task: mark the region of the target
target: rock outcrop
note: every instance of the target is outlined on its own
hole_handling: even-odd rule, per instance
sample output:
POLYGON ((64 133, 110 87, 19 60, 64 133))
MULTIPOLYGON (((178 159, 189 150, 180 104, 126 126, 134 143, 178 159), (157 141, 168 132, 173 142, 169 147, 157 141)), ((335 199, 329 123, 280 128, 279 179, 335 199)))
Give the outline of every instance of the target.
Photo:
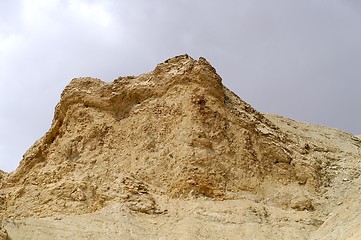
MULTIPOLYGON (((98 79, 80 78, 72 80, 62 94, 60 102, 57 106, 51 128, 44 137, 34 144, 25 155, 18 169, 9 177, 10 191, 8 195, 6 214, 21 216, 38 214, 46 216, 55 212, 78 213, 92 212, 102 207, 110 200, 131 201, 133 191, 142 192, 151 209, 143 211, 155 211, 156 207, 151 200, 152 193, 163 194, 173 197, 207 197, 217 199, 235 199, 241 197, 243 191, 268 195, 262 190, 265 184, 275 186, 293 184, 299 184, 301 188, 317 188, 319 181, 317 166, 307 166, 299 163, 299 154, 289 147, 294 143, 280 129, 222 85, 221 79, 212 66, 203 58, 197 61, 185 55, 168 60, 157 66, 153 72, 135 77, 121 77, 108 84, 98 79)), ((306 199, 306 203, 293 203, 289 206, 299 209, 312 209, 312 204, 306 199)))
MULTIPOLYGON (((2 220, 1 222, 0 220, 0 240, 8 240, 9 238, 8 239, 8 234, 6 230, 3 226, 2 220)), ((1 198, 0 201, 0 207, 2 203, 1 202, 1 198)))
MULTIPOLYGON (((121 77, 109 83, 93 78, 74 78, 63 92, 59 103, 56 107, 51 129, 27 151, 17 170, 10 174, 0 173, 0 217, 6 219, 12 218, 41 217, 70 214, 83 214, 104 211, 116 203, 134 213, 156 215, 169 214, 175 222, 178 215, 193 213, 178 209, 176 215, 172 215, 168 201, 214 201, 219 203, 237 201, 248 203, 238 210, 243 219, 233 218, 241 224, 246 224, 248 220, 258 224, 265 231, 264 235, 276 239, 279 234, 272 229, 286 229, 283 237, 305 236, 321 226, 327 215, 339 202, 336 193, 359 176, 360 172, 357 167, 360 156, 360 140, 350 134, 320 127, 318 132, 311 132, 314 127, 273 115, 265 115, 258 112, 225 87, 215 69, 203 58, 195 60, 185 54, 168 60, 160 64, 151 72, 137 76, 121 77), (303 221, 286 217, 289 213, 302 215, 303 221), (343 147, 331 140, 335 137, 343 138, 343 147), (348 157, 348 162, 338 161, 348 157), (345 164, 353 163, 348 169, 345 164), (330 186, 337 186, 331 190, 330 186)), ((225 224, 232 216, 225 209, 218 217, 225 224)), ((8 225, 13 234, 17 233, 8 225)), ((250 238, 255 235, 244 235, 250 238)))
POLYGON ((0 228, 0 240, 8 240, 9 239, 8 236, 7 232, 1 225, 0 228))

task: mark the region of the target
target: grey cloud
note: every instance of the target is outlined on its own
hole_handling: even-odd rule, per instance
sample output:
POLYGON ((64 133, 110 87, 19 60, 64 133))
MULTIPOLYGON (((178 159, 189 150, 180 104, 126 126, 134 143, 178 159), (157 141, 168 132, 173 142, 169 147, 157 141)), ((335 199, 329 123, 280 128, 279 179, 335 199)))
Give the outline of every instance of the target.
POLYGON ((361 30, 359 26, 361 11, 358 1, 294 1, 282 0, 268 1, 264 0, 222 1, 188 0, 176 1, 154 0, 117 1, 113 0, 102 1, 104 10, 111 16, 110 26, 99 26, 94 20, 95 16, 83 19, 70 8, 70 3, 79 2, 99 4, 99 1, 60 1, 55 10, 41 23, 36 23, 31 30, 22 20, 21 1, 1 1, 0 37, 15 33, 23 37, 22 42, 13 50, 8 52, 5 59, 0 58, 0 64, 4 63, 0 69, 0 169, 13 170, 26 149, 50 127, 54 107, 62 90, 72 78, 80 76, 94 76, 109 81, 121 75, 133 75, 152 70, 156 64, 177 54, 188 53, 194 57, 204 56, 212 63, 223 78, 224 83, 258 110, 275 113, 300 120, 335 127, 355 133, 361 133, 361 113, 359 109, 361 82, 358 78, 361 74, 361 30))

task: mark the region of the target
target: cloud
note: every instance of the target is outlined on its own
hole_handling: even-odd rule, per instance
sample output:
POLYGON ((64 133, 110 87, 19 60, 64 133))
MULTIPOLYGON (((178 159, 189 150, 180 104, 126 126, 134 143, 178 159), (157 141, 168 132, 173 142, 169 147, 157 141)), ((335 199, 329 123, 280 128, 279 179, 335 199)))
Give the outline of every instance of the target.
POLYGON ((80 19, 81 20, 87 22, 92 22, 94 26, 95 25, 99 25, 103 27, 106 27, 110 25, 112 21, 112 19, 111 15, 107 12, 102 5, 80 0, 69 1, 69 8, 74 15, 75 17, 79 17, 80 19))
POLYGON ((228 87, 260 111, 273 112, 300 120, 336 127, 356 133, 360 133, 361 114, 359 110, 361 82, 358 78, 361 74, 361 30, 359 26, 361 15, 360 5, 357 0, 301 1, 277 0, 273 1, 255 0, 204 1, 177 0, 173 1, 159 0, 150 1, 142 0, 125 1, 105 0, 3 0, 0 4, 0 169, 13 170, 26 149, 46 132, 50 126, 54 108, 64 87, 73 77, 86 76, 98 77, 109 82, 120 75, 133 75, 152 70, 156 64, 178 54, 188 53, 194 57, 205 56, 215 67, 228 87))
POLYGON ((9 35, 0 35, 0 53, 2 62, 0 62, 0 66, 3 68, 7 67, 3 65, 7 64, 5 60, 7 55, 8 57, 16 48, 16 47, 20 45, 23 40, 21 36, 15 34, 11 34, 9 35))

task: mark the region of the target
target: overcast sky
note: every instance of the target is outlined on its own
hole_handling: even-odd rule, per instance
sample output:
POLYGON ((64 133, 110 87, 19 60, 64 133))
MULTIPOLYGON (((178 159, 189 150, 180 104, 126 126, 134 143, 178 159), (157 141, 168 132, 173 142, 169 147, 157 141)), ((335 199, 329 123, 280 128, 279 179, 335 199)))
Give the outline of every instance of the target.
POLYGON ((224 84, 259 111, 275 113, 298 120, 334 127, 356 134, 361 134, 361 1, 355 0, 171 0, 0 0, 0 169, 11 171, 15 169, 26 150, 50 128, 55 106, 62 91, 72 78, 83 76, 97 77, 109 82, 119 76, 136 75, 151 71, 157 64, 173 56, 186 53, 197 59, 202 55, 214 66, 222 77, 224 84))

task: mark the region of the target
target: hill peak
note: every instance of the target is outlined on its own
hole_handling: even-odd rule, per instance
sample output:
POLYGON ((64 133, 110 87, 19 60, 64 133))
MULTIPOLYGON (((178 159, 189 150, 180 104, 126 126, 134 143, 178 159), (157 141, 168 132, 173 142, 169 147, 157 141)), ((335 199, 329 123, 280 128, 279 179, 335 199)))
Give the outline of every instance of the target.
MULTIPOLYGON (((334 176, 330 161, 341 156, 327 134, 325 129, 318 129, 321 134, 310 137, 306 134, 317 127, 302 125, 280 117, 261 114, 224 86, 221 78, 209 62, 203 58, 195 60, 187 55, 180 55, 157 65, 153 71, 136 76, 120 77, 111 82, 104 82, 99 79, 86 77, 73 79, 61 94, 61 98, 55 109, 54 118, 50 130, 28 150, 16 171, 9 174, 0 172, 0 218, 42 217, 60 214, 81 214, 94 212, 116 203, 126 207, 131 211, 152 214, 162 214, 166 211, 162 199, 227 201, 240 201, 245 199, 286 211, 306 211, 311 213, 321 206, 317 196, 334 178, 338 187, 343 182, 334 176)), ((341 136, 345 141, 343 154, 357 158, 360 144, 359 140, 344 133, 328 130, 332 136, 341 136)), ((268 214, 262 213, 262 221, 268 221, 268 214)), ((316 221, 312 226, 321 224, 316 221)))

